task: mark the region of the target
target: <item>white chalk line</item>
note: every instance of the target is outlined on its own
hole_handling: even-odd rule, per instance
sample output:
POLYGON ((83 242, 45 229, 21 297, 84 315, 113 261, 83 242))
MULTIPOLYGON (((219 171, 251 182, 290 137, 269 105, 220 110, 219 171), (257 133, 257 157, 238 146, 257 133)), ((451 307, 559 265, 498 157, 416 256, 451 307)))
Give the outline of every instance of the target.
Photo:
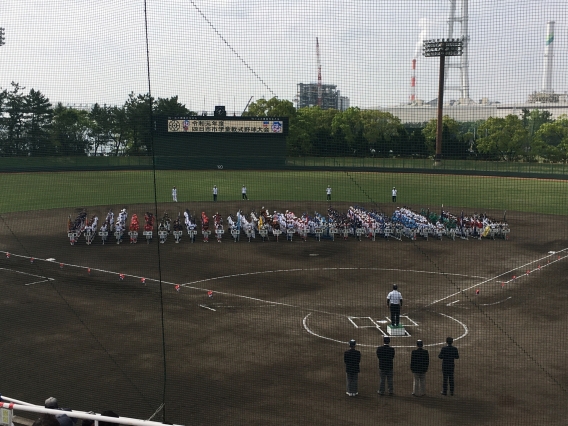
POLYGON ((31 276, 37 278, 43 278, 43 280, 25 284, 26 286, 40 283, 45 282, 53 281, 56 279, 43 276, 33 274, 7 268, 0 268, 0 270, 5 270, 10 272, 19 273, 19 274, 31 276))
POLYGON ((489 306, 499 304, 504 302, 512 298, 511 296, 510 296, 505 299, 492 303, 484 304, 479 304, 479 306, 489 306))
MULTIPOLYGON (((309 333, 316 337, 327 340, 347 345, 350 342, 346 341, 343 341, 320 335, 311 330, 308 325, 308 318, 313 313, 309 313, 304 317, 303 322, 304 329, 309 333)), ((463 323, 455 318, 448 315, 441 313, 437 313, 458 323, 463 327, 464 331, 460 336, 454 339, 454 341, 458 340, 465 337, 469 332, 468 327, 463 323)), ((415 348, 417 345, 391 345, 392 347, 405 348, 415 348)), ((445 339, 444 341, 435 343, 426 344, 423 346, 437 346, 446 344, 445 339)), ((363 344, 358 342, 356 345, 366 347, 376 347, 378 344, 363 344)))
MULTIPOLYGON (((565 248, 553 254, 549 254, 541 258, 534 260, 505 272, 464 289, 458 291, 443 298, 433 301, 424 307, 428 307, 439 302, 441 302, 457 295, 462 294, 466 291, 476 287, 478 287, 487 283, 495 280, 505 275, 510 274, 515 271, 536 263, 552 256, 556 256, 560 252, 568 250, 568 248, 565 248)), ((550 266, 554 263, 560 261, 568 256, 558 257, 558 258, 546 264, 539 269, 550 266)), ((515 278, 518 279, 524 276, 530 275, 530 273, 525 273, 515 278)), ((506 281, 511 282, 512 280, 506 281)))

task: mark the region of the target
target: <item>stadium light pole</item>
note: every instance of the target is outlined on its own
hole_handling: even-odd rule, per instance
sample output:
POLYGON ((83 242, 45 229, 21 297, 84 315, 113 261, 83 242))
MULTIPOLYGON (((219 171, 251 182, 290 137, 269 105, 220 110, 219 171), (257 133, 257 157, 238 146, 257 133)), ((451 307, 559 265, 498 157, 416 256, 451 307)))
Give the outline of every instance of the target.
POLYGON ((463 39, 431 39, 423 42, 423 55, 426 57, 440 57, 440 66, 438 92, 437 115, 436 143, 435 166, 441 165, 442 149, 443 119, 443 98, 444 86, 445 56, 461 56, 463 53, 463 39))

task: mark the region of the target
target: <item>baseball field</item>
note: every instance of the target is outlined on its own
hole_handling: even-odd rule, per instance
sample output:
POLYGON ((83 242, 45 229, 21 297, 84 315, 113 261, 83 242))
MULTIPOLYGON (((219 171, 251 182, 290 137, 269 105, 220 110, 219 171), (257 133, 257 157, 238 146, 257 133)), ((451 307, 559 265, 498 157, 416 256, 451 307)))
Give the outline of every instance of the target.
POLYGON ((177 424, 329 425, 333 424, 522 425, 565 424, 567 415, 568 368, 566 364, 568 319, 567 236, 568 181, 464 176, 341 172, 139 171, 135 172, 27 173, 2 175, 3 193, 0 198, 1 380, 1 394, 37 404, 54 395, 63 407, 98 412, 111 409, 123 416, 159 420, 177 424), (242 238, 236 243, 226 233, 222 242, 192 242, 184 235, 178 245, 170 238, 163 244, 141 240, 136 244, 80 240, 71 246, 66 231, 67 219, 83 209, 102 220, 110 208, 142 216, 148 211, 175 217, 182 211, 230 214, 262 209, 325 214, 329 206, 343 212, 355 204, 391 215, 397 206, 465 214, 481 213, 509 223, 510 239, 355 239, 267 240, 242 238), (391 338, 394 349, 394 396, 379 396, 376 350, 386 332, 390 320, 385 297, 395 282, 404 297, 402 320, 408 334, 391 338), (419 338, 431 354, 425 398, 413 398, 409 356, 419 338), (456 389, 454 397, 440 395, 442 376, 438 354, 450 335, 461 356, 456 362, 456 389), (343 354, 350 339, 356 339, 362 355, 358 397, 346 396, 343 354), (212 185, 219 186, 218 202, 212 202, 212 185), (332 202, 324 200, 326 186, 332 186, 332 202), (171 202, 171 187, 178 188, 178 203, 171 202), (241 185, 247 185, 249 201, 241 199, 241 185), (390 200, 392 186, 399 190, 396 204, 390 200))

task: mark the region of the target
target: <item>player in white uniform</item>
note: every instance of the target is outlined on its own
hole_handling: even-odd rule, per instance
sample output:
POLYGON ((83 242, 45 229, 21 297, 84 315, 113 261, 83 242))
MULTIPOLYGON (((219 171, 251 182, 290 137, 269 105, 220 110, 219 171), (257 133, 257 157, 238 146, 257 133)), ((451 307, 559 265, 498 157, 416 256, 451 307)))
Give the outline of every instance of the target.
POLYGON ((396 284, 393 284, 393 289, 387 296, 387 305, 390 309, 391 315, 391 324, 394 326, 399 326, 400 318, 400 308, 402 307, 403 301, 402 294, 398 290, 396 284))

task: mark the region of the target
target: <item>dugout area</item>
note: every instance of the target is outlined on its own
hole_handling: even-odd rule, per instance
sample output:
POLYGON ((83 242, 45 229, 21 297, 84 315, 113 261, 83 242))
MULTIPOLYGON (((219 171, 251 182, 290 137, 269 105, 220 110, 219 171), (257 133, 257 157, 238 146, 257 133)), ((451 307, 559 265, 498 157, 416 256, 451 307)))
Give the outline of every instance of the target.
POLYGON ((253 169, 281 169, 285 166, 286 156, 286 137, 288 133, 288 117, 223 117, 189 116, 187 117, 156 117, 155 124, 154 146, 156 169, 230 169, 234 170, 253 169))
MULTIPOLYGON (((503 423, 526 424, 539 406, 539 420, 560 425, 568 413, 564 401, 568 368, 561 362, 568 347, 561 333, 568 325, 565 313, 568 283, 566 276, 566 220, 562 217, 509 212, 508 218, 512 231, 510 240, 359 240, 258 241, 233 243, 228 235, 222 243, 182 242, 123 244, 70 245, 63 230, 68 208, 47 211, 6 214, 0 232, 0 279, 3 359, 0 369, 4 389, 18 389, 21 394, 9 396, 39 403, 52 394, 75 409, 101 411, 111 408, 123 416, 150 416, 161 403, 166 365, 166 401, 169 421, 184 424, 351 424, 379 418, 394 424, 433 422, 471 425, 503 423), (395 398, 379 398, 375 349, 384 334, 372 322, 384 328, 388 315, 384 297, 396 281, 406 301, 402 312, 416 324, 408 328, 411 337, 395 337, 395 398), (440 397, 441 369, 437 356, 447 334, 454 336, 461 356, 456 365, 456 397, 440 397), (423 339, 431 357, 426 398, 411 397, 410 353, 417 338, 423 339), (363 355, 358 398, 346 397, 342 355, 350 338, 358 340, 363 355), (97 393, 98 406, 92 407, 92 393, 97 393), (157 281, 158 264, 162 273, 162 282, 157 281), (166 339, 162 347, 162 325, 166 339)), ((276 209, 325 210, 325 203, 270 203, 276 209)), ((202 203, 198 209, 218 209, 224 216, 240 207, 239 202, 202 203)), ((139 214, 152 206, 128 205, 129 212, 139 214)), ((102 214, 108 206, 89 208, 89 212, 102 214)), ((161 203, 159 210, 171 208, 171 203, 161 203)), ((338 210, 349 206, 337 203, 338 210)))

